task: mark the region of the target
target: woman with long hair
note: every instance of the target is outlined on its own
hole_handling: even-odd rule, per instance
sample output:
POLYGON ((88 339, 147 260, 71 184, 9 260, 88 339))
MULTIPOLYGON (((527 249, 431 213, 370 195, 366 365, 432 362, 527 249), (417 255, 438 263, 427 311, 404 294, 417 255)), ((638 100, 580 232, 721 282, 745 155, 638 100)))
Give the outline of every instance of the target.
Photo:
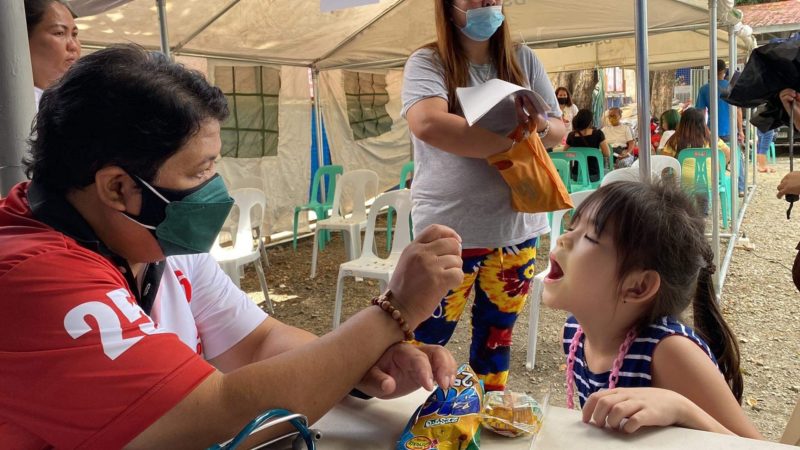
MULTIPOLYGON (((686 149, 703 148, 710 148, 710 132, 706 124, 704 111, 693 108, 688 108, 682 114, 675 132, 667 141, 662 154, 678 158, 681 151, 686 149)), ((686 190, 693 192, 697 190, 694 179, 695 175, 695 160, 690 158, 683 161, 681 169, 681 183, 686 190)), ((723 153, 726 160, 720 161, 720 165, 726 165, 730 158, 730 148, 720 139, 717 146, 723 153)), ((706 213, 708 200, 705 193, 696 194, 699 207, 706 213)), ((712 180, 711 164, 706 164, 707 172, 707 180, 712 180)))
POLYGON ((570 91, 565 87, 561 86, 561 87, 556 88, 555 92, 560 109, 562 113, 562 120, 568 133, 574 129, 573 124, 574 119, 580 109, 573 103, 570 91))
POLYGON ((565 132, 554 92, 543 66, 530 48, 512 42, 500 0, 435 0, 436 41, 425 46, 410 56, 404 71, 402 115, 408 119, 414 149, 415 177, 412 187, 413 209, 412 214, 415 232, 433 223, 448 225, 460 233, 465 281, 446 295, 436 313, 416 330, 415 337, 421 342, 447 344, 463 312, 471 290, 476 290, 471 319, 473 327, 470 364, 486 385, 487 390, 503 390, 508 374, 512 329, 520 310, 524 307, 534 270, 536 238, 547 230, 546 215, 515 212, 511 207, 510 190, 495 167, 487 163, 486 157, 509 150, 515 142, 509 136, 520 126, 539 134, 546 148, 560 143, 565 132), (456 94, 456 88, 479 85, 495 78, 530 88, 543 97, 551 111, 537 111, 532 104, 506 99, 508 111, 516 110, 516 115, 483 117, 480 127, 470 127, 463 116, 456 94))

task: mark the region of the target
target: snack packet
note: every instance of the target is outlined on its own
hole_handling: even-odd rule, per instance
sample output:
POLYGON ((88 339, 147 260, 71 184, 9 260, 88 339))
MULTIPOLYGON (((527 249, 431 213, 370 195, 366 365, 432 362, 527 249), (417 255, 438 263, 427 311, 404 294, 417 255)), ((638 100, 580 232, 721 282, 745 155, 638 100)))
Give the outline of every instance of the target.
POLYGON ((445 390, 438 386, 420 407, 414 412, 396 446, 396 450, 478 450, 480 443, 480 428, 483 393, 483 384, 467 363, 458 368, 453 388, 445 390))
POLYGON ((545 409, 535 399, 524 393, 512 392, 512 390, 487 392, 484 397, 482 419, 483 426, 503 436, 515 437, 525 434, 536 434, 541 427, 545 409))

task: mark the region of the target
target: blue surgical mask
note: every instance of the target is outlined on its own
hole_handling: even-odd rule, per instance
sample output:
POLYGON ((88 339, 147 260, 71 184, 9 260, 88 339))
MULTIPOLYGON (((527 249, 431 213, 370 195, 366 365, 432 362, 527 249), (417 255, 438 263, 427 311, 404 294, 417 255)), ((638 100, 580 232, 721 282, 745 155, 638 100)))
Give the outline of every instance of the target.
POLYGON ((466 25, 461 29, 462 33, 472 40, 481 42, 490 39, 502 24, 505 18, 502 12, 502 6, 491 6, 472 9, 465 11, 453 5, 454 8, 466 14, 466 25))
POLYGON ((141 188, 142 196, 142 204, 140 214, 134 215, 124 212, 127 217, 149 230, 157 240, 165 256, 201 253, 209 251, 234 203, 229 195, 221 177, 216 174, 208 180, 195 188, 179 191, 152 186, 137 176, 132 177, 141 188))

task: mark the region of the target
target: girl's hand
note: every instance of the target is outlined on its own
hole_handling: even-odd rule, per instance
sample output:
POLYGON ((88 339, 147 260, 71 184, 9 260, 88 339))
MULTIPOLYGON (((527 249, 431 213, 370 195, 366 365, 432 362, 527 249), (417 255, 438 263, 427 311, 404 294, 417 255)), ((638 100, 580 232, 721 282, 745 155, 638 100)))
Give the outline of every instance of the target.
POLYGON ((777 187, 778 192, 777 195, 778 198, 783 198, 783 196, 787 194, 791 194, 800 195, 800 170, 795 172, 791 172, 785 175, 777 187))
POLYGON ((674 391, 656 388, 617 388, 594 393, 587 400, 582 410, 583 422, 588 423, 592 422, 599 427, 607 427, 627 433, 632 433, 644 426, 660 426, 681 425, 685 415, 687 399, 674 391))

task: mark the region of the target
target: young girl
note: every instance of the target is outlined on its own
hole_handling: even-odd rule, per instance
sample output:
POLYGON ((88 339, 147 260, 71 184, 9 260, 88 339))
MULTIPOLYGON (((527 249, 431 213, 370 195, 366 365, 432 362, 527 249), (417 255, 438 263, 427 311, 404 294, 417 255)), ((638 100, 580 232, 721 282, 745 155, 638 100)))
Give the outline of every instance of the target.
POLYGON ((704 235, 704 221, 685 194, 669 183, 653 185, 637 182, 616 182, 600 188, 577 209, 570 228, 558 239, 557 247, 550 255, 552 268, 545 281, 543 301, 546 305, 571 312, 563 331, 564 350, 567 355, 567 380, 568 406, 572 407, 576 391, 583 409, 583 421, 632 433, 641 427, 675 425, 754 438, 762 438, 740 408, 743 386, 737 343, 716 302, 711 277, 714 271, 712 251, 704 235), (691 304, 696 332, 680 322, 677 317, 691 304))

